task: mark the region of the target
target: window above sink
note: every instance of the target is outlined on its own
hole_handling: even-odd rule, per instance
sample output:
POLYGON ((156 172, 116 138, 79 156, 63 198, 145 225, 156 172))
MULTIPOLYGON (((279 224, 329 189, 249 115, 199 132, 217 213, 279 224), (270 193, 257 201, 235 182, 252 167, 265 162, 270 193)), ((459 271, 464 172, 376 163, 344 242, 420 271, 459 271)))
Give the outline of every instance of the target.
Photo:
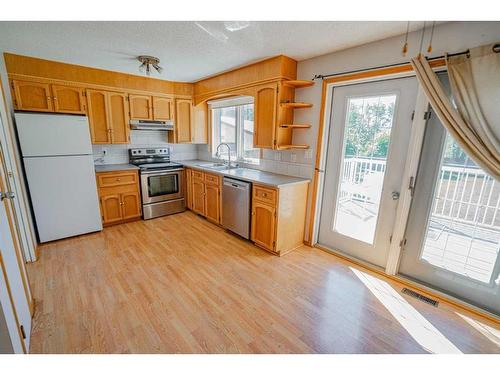
POLYGON ((250 96, 243 96, 209 102, 212 125, 212 157, 221 159, 225 161, 228 160, 228 152, 225 146, 217 157, 216 152, 217 146, 221 143, 229 144, 231 160, 254 164, 259 164, 260 160, 260 149, 253 148, 254 124, 254 98, 250 96))

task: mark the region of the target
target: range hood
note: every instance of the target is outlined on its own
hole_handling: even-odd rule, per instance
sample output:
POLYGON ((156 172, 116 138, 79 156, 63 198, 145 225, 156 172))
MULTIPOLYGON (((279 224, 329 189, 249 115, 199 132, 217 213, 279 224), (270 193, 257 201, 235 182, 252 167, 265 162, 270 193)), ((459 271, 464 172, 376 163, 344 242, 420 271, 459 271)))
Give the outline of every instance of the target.
POLYGON ((173 120, 158 121, 156 120, 130 120, 131 129, 138 130, 158 130, 163 131, 174 130, 174 124, 173 120))

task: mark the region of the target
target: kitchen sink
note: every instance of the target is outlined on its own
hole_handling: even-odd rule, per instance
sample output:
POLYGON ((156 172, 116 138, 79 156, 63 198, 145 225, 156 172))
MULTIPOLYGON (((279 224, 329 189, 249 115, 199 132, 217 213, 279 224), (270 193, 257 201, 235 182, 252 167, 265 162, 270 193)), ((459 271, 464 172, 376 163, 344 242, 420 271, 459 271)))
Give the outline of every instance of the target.
POLYGON ((228 166, 227 164, 221 163, 204 163, 202 164, 198 164, 196 165, 203 168, 207 168, 215 170, 226 170, 235 169, 239 167, 237 166, 228 166))

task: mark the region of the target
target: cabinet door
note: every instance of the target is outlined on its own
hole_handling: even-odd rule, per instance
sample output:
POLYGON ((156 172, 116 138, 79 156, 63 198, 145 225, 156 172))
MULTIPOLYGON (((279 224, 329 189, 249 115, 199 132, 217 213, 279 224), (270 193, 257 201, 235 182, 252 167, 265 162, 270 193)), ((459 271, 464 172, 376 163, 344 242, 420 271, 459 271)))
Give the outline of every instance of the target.
POLYGON ((53 103, 50 91, 50 87, 49 84, 25 81, 12 80, 16 104, 16 109, 43 112, 53 112, 53 103))
POLYGON ((129 95, 130 109, 130 115, 131 119, 140 120, 153 120, 152 109, 152 100, 151 96, 143 95, 129 95))
POLYGON ((107 93, 106 91, 98 90, 93 90, 87 89, 87 100, 88 112, 91 134, 92 144, 107 144, 111 143, 111 134, 108 114, 107 93))
POLYGON ((201 144, 208 144, 208 117, 209 111, 207 102, 204 102, 193 107, 193 117, 191 129, 192 129, 192 143, 201 144))
POLYGON ((164 97, 153 97, 153 120, 174 120, 173 111, 173 99, 164 97))
POLYGON ((54 109, 55 112, 67 113, 82 114, 86 113, 85 101, 84 96, 84 88, 56 85, 52 85, 52 89, 54 109))
POLYGON ((186 202, 187 208, 192 210, 193 205, 192 204, 192 173, 191 169, 185 169, 186 177, 186 202))
POLYGON ((108 108, 111 133, 111 142, 117 144, 121 144, 130 143, 129 134, 130 130, 129 121, 129 114, 127 105, 126 94, 114 92, 108 92, 108 108))
POLYGON ((254 147, 263 148, 273 148, 275 137, 277 102, 277 84, 271 85, 257 89, 255 97, 255 118, 254 147))
POLYGON ((206 217, 211 221, 216 223, 220 223, 220 191, 219 186, 215 185, 205 184, 205 197, 206 217))
POLYGON ((272 251, 275 251, 275 240, 276 226, 275 207, 254 201, 252 209, 252 222, 251 237, 252 241, 261 246, 272 251))
POLYGON ((175 121, 176 143, 188 143, 192 142, 192 100, 188 99, 176 99, 175 121))
POLYGON ((124 220, 137 217, 141 215, 141 206, 139 194, 138 192, 130 192, 121 194, 122 213, 122 217, 124 220))
POLYGON ((193 179, 192 188, 192 195, 193 193, 192 201, 193 211, 204 216, 206 212, 205 205, 205 184, 201 180, 193 179))
POLYGON ((109 195, 101 197, 101 206, 103 219, 103 223, 106 224, 116 222, 122 220, 123 214, 122 216, 122 211, 121 198, 119 194, 112 194, 114 195, 109 195))

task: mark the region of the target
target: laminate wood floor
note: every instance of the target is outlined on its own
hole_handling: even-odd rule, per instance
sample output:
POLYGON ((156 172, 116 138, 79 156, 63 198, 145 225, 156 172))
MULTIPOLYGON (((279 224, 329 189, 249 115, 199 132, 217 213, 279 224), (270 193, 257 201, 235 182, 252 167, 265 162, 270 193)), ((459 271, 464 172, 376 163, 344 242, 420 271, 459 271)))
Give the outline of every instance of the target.
POLYGON ((36 304, 30 349, 32 353, 422 353, 431 352, 500 353, 500 327, 441 302, 437 308, 400 293, 402 285, 384 280, 331 254, 305 246, 281 258, 273 256, 190 212, 146 221, 134 222, 107 228, 102 232, 54 242, 40 247, 40 260, 27 266, 36 304))

